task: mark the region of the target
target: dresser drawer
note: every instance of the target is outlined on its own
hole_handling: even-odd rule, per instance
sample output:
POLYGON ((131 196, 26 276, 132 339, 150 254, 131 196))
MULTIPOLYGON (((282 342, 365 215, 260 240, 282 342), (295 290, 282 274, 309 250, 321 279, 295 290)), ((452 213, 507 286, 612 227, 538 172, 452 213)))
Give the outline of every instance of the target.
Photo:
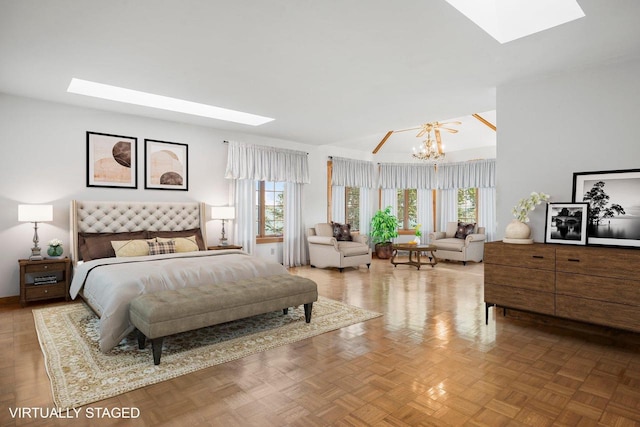
POLYGON ((66 264, 57 262, 58 263, 48 263, 44 262, 42 263, 31 264, 25 266, 25 272, 29 274, 38 273, 43 273, 59 271, 66 271, 66 264))
POLYGON ((640 310, 636 307, 628 305, 600 301, 563 295, 556 295, 556 315, 561 317, 623 329, 640 332, 640 310))
POLYGON ((565 272, 604 277, 608 277, 633 280, 639 277, 638 267, 640 264, 640 251, 631 249, 575 247, 562 247, 556 249, 556 270, 565 272))
POLYGON ((542 244, 527 244, 523 245, 513 244, 507 244, 500 242, 493 242, 485 245, 485 249, 484 262, 490 264, 497 264, 547 270, 555 270, 555 247, 542 244))
POLYGON ((26 294, 26 301, 32 301, 41 299, 45 299, 61 297, 65 297, 66 289, 65 283, 63 282, 53 285, 49 285, 27 286, 25 290, 26 294))
POLYGON ((484 272, 485 276, 485 286, 494 285, 506 285, 518 288, 522 288, 546 292, 554 292, 555 288, 555 272, 548 270, 536 270, 528 268, 516 267, 501 265, 486 264, 484 272))
POLYGON ((555 298, 553 293, 543 292, 538 291, 499 285, 493 285, 489 286, 485 285, 484 294, 484 299, 486 303, 493 304, 503 307, 518 309, 552 315, 555 313, 555 298))
POLYGON ((621 279, 607 278, 560 272, 556 272, 556 293, 583 298, 629 305, 637 306, 640 311, 640 281, 636 281, 621 279))

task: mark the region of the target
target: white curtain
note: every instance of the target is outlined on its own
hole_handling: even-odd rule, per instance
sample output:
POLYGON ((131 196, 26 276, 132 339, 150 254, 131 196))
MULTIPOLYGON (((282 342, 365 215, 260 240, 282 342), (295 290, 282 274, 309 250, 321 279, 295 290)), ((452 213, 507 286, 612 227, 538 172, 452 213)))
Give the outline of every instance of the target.
POLYGON ((266 146, 243 144, 235 142, 229 142, 227 167, 225 177, 229 179, 251 179, 259 181, 309 183, 309 177, 307 153, 299 151, 285 149, 266 146))
POLYGON ((332 221, 339 223, 345 223, 345 218, 346 210, 345 199, 346 187, 339 185, 332 185, 332 221))
POLYGON ((304 240, 305 230, 302 215, 303 209, 302 205, 303 197, 303 184, 295 183, 285 183, 285 190, 284 226, 283 239, 284 243, 283 258, 283 263, 285 267, 294 267, 303 265, 307 263, 306 245, 304 240))
MULTIPOLYGON (((305 152, 272 147, 229 142, 228 157, 225 177, 236 181, 234 198, 237 208, 238 217, 235 223, 236 238, 250 254, 255 251, 255 238, 256 234, 254 213, 255 203, 255 181, 268 181, 301 184, 309 183, 308 156, 305 152), (242 181, 251 182, 251 195, 248 188, 242 181)), ((292 195, 287 195, 288 191, 285 188, 285 200, 293 200, 289 203, 285 202, 285 217, 284 232, 287 237, 283 237, 284 247, 285 264, 296 265, 299 261, 306 262, 304 228, 300 225, 302 212, 302 188, 295 188, 292 195)))
POLYGON ((337 157, 332 157, 332 185, 336 185, 348 187, 371 188, 375 188, 375 168, 373 163, 368 161, 356 160, 337 157))
POLYGON ((496 190, 494 186, 490 188, 478 188, 478 225, 486 228, 487 241, 493 241, 496 236, 496 221, 495 198, 496 190))
POLYGON ((251 254, 255 253, 256 228, 256 218, 254 218, 255 208, 255 195, 256 181, 247 179, 238 179, 234 180, 233 191, 233 199, 236 210, 236 217, 233 224, 235 240, 238 244, 242 246, 243 250, 251 254))
POLYGON ((397 190, 394 188, 385 188, 387 189, 382 189, 381 194, 381 204, 380 209, 384 210, 386 207, 391 206, 393 215, 397 213, 397 190))
POLYGON ((429 232, 433 231, 433 190, 429 189, 417 189, 417 218, 418 224, 421 224, 421 231, 423 236, 420 240, 425 243, 429 232))
POLYGON ((452 189, 488 187, 495 187, 495 159, 473 161, 454 163, 445 163, 437 166, 437 188, 442 189, 452 189))
POLYGON ((381 163, 380 168, 378 187, 385 189, 432 189, 436 188, 436 172, 434 164, 410 163, 381 163))
POLYGON ((445 231, 447 223, 459 220, 458 219, 457 206, 457 195, 458 191, 455 187, 450 189, 439 190, 438 194, 439 198, 439 202, 438 231, 445 231))
POLYGON ((361 235, 369 235, 370 231, 370 225, 372 217, 372 193, 374 190, 370 188, 360 188, 360 204, 359 208, 360 224, 360 229, 359 231, 361 235))

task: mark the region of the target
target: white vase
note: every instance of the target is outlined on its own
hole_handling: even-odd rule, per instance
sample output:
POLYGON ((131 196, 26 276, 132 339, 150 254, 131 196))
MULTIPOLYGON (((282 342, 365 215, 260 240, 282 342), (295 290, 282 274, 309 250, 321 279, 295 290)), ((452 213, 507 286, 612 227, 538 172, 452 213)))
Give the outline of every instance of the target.
POLYGON ((420 245, 420 237, 416 236, 413 241, 417 244, 415 245, 420 245))
POLYGON ((530 239, 531 231, 530 227, 527 224, 517 220, 518 219, 513 219, 507 226, 505 230, 505 237, 504 242, 511 243, 517 243, 526 244, 533 243, 533 239, 530 239))

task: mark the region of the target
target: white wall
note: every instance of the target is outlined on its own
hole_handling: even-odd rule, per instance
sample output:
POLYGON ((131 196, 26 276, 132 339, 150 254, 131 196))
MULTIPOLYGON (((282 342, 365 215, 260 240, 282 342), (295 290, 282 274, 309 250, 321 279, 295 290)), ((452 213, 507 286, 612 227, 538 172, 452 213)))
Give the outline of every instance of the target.
MULTIPOLYGON (((541 191, 551 195, 554 202, 570 202, 572 198, 573 172, 580 172, 638 168, 640 164, 640 145, 637 126, 640 115, 640 59, 559 73, 532 80, 515 82, 499 86, 497 92, 497 110, 500 121, 497 137, 497 231, 500 238, 504 237, 504 229, 512 217, 511 210, 520 198, 528 196, 532 191, 541 191)), ((540 205, 531 216, 532 237, 536 241, 544 242, 545 206, 540 205)))
MULTIPOLYGON (((0 165, 5 177, 0 182, 0 240, 3 244, 3 256, 0 260, 0 297, 19 295, 19 281, 18 258, 28 258, 32 246, 33 224, 17 222, 17 205, 25 203, 45 203, 54 205, 54 222, 39 224, 40 246, 46 250, 47 242, 55 237, 63 240, 66 255, 69 248, 69 200, 203 201, 208 205, 229 205, 229 182, 223 177, 226 166, 227 146, 222 141, 227 140, 284 147, 306 151, 310 151, 308 145, 196 126, 75 107, 0 94, 0 165), (86 131, 92 131, 138 137, 138 189, 114 189, 86 187, 86 131), (189 191, 144 190, 144 142, 146 138, 189 144, 189 191)), ((305 203, 313 212, 324 209, 326 197, 326 170, 312 167, 311 183, 308 187, 305 203)), ((260 245, 258 254, 282 262, 282 245, 260 245)), ((207 225, 208 244, 217 244, 220 235, 221 221, 209 221, 207 225)), ((317 154, 310 152, 310 164, 317 162, 317 154)), ((227 224, 230 242, 233 242, 232 226, 227 224)))

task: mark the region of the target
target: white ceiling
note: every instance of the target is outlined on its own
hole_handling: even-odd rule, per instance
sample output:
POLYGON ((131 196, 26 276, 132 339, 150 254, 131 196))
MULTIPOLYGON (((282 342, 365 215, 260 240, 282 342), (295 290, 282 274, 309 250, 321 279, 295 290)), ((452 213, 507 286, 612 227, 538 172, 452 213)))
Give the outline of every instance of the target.
MULTIPOLYGON (((332 144, 371 151, 387 131, 412 127, 425 122, 462 118, 486 132, 490 129, 468 116, 472 113, 496 114, 496 86, 508 81, 640 55, 640 0, 579 0, 585 18, 501 45, 443 0, 315 0, 134 0, 0 0, 0 92, 107 110, 178 121, 318 145, 332 144), (130 88, 275 118, 271 123, 255 127, 116 103, 65 92, 72 77, 130 88)), ((448 151, 463 147, 463 130, 458 135, 442 134, 448 151)), ((382 150, 393 150, 394 134, 382 150)), ((484 136, 467 138, 478 145, 484 136)))

